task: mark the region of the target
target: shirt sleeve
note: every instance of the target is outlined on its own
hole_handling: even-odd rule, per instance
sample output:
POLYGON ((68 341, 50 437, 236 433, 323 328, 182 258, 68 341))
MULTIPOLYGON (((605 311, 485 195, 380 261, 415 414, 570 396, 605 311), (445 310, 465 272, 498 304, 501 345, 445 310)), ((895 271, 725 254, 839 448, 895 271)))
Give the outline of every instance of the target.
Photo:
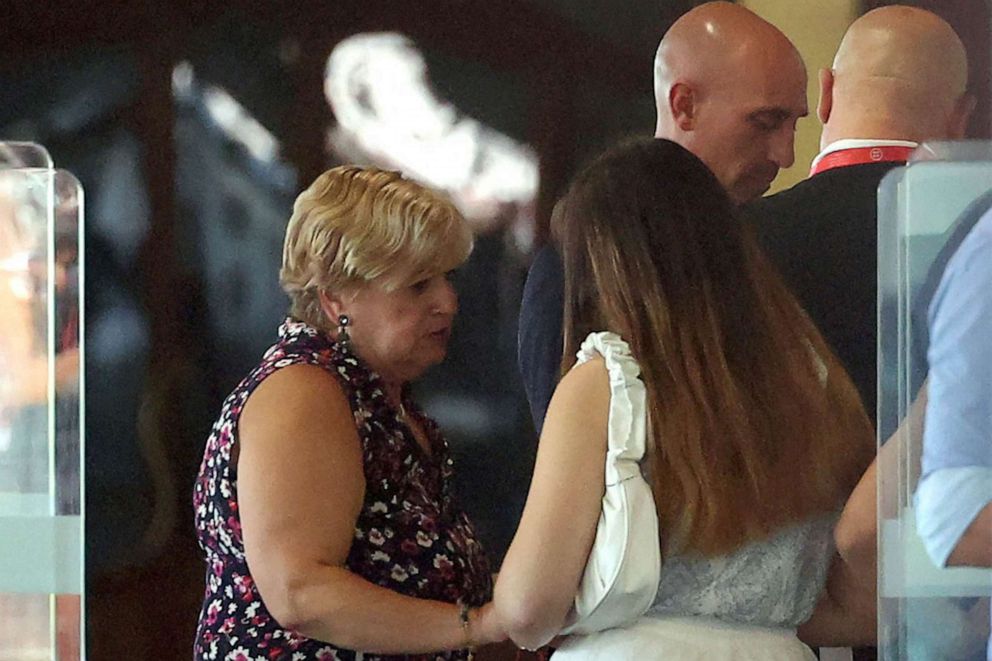
POLYGON ((538 252, 531 266, 524 288, 518 325, 518 365, 530 408, 535 430, 540 434, 548 406, 558 380, 562 354, 562 336, 564 293, 563 271, 559 255, 549 244, 538 252))
POLYGON ((938 567, 945 567, 949 557, 967 529, 988 503, 992 502, 992 468, 977 467, 938 469, 921 480, 915 496, 917 528, 928 554, 938 567))
POLYGON ((929 554, 938 566, 943 566, 965 531, 977 515, 992 499, 992 212, 988 212, 978 223, 949 262, 929 310, 930 345, 927 354, 930 371, 923 444, 922 477, 915 496, 917 527, 929 554))

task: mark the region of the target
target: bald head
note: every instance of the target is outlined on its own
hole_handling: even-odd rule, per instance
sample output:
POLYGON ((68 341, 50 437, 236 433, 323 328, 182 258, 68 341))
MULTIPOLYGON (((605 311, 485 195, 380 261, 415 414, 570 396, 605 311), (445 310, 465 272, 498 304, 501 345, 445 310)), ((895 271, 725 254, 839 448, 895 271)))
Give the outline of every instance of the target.
MULTIPOLYGON (((698 6, 680 17, 665 34, 658 47, 655 62, 655 89, 659 110, 664 108, 668 88, 680 79, 692 80, 703 86, 717 85, 738 79, 745 69, 756 65, 776 69, 780 66, 797 66, 803 69, 802 60, 792 43, 775 27, 751 11, 739 5, 728 2, 710 2, 698 6)), ((659 122, 667 122, 666 113, 659 112, 659 122)))
POLYGON ((946 22, 931 12, 907 6, 888 6, 868 12, 850 26, 839 47, 831 70, 820 73, 821 98, 818 113, 824 124, 822 145, 844 138, 906 139, 919 142, 930 139, 961 138, 973 103, 966 95, 967 76, 967 57, 960 39, 946 22))
POLYGON ((747 202, 765 191, 781 167, 788 167, 794 160, 794 133, 796 120, 807 113, 805 67, 799 54, 788 38, 772 25, 744 7, 727 2, 711 2, 699 6, 679 18, 663 37, 656 54, 654 76, 657 117, 656 136, 673 140, 691 151, 706 163, 738 203, 747 202))

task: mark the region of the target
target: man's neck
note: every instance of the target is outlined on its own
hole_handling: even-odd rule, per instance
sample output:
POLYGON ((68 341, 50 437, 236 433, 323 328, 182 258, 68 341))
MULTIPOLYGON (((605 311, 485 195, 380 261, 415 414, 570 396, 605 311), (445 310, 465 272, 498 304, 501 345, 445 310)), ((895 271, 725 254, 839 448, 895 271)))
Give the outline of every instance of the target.
POLYGON ((899 146, 916 147, 919 143, 913 140, 897 138, 876 138, 854 137, 846 137, 821 144, 820 155, 826 153, 843 149, 879 146, 899 146))
POLYGON ((821 150, 832 144, 842 140, 884 140, 903 141, 919 143, 928 137, 916 127, 908 127, 893 121, 888 121, 884 118, 879 118, 878 120, 844 124, 838 123, 829 123, 823 127, 820 143, 821 150))

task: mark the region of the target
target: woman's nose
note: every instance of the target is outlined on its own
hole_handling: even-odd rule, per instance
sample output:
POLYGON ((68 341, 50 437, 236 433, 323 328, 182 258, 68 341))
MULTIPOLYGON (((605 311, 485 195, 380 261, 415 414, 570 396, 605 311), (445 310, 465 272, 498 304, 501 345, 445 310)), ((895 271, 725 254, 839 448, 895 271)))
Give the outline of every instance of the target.
POLYGON ((453 315, 458 311, 458 305, 457 294, 452 284, 446 278, 442 278, 435 301, 434 310, 437 314, 453 315))

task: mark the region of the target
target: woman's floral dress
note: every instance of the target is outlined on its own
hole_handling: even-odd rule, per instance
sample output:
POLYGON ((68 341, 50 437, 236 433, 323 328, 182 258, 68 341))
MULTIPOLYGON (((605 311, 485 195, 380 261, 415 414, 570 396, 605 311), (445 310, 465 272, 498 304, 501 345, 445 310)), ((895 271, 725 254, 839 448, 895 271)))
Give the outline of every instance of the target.
MULTIPOLYGON (((392 657, 345 650, 282 628, 268 611, 247 568, 238 509, 236 466, 229 461, 238 436, 238 418, 247 399, 261 381, 278 369, 299 363, 321 366, 339 379, 349 400, 363 451, 363 467, 366 489, 346 567, 371 582, 409 596, 455 603, 460 600, 477 607, 492 599, 492 582, 489 565, 470 523, 450 494, 452 464, 446 444, 433 421, 425 417, 406 397, 403 407, 423 424, 432 452, 425 453, 384 395, 380 379, 349 350, 311 326, 289 318, 279 328, 279 340, 265 354, 261 363, 228 397, 208 439, 194 491, 195 525, 207 562, 205 594, 193 652, 196 660, 218 659, 244 661, 294 660, 464 659, 468 653, 460 650, 417 656, 392 657)), ((315 491, 334 488, 332 484, 314 484, 315 491)))

